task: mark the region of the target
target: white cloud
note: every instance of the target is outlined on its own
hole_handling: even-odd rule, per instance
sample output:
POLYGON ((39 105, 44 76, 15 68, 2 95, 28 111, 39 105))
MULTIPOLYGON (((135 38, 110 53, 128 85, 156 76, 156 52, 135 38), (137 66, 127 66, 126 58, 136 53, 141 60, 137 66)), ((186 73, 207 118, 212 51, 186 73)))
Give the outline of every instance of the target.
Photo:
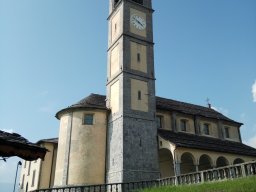
POLYGON ((252 86, 252 92, 253 98, 253 102, 256 102, 256 80, 252 86))
POLYGON ((246 141, 245 140, 245 144, 246 144, 252 147, 256 148, 256 135, 254 136, 246 141))

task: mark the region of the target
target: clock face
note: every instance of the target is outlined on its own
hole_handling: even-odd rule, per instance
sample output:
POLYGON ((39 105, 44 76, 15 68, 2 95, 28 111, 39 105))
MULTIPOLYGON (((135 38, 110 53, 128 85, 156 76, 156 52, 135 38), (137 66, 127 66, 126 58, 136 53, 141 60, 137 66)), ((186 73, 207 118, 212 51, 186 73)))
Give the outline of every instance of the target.
POLYGON ((146 27, 146 21, 141 17, 135 14, 134 14, 132 15, 131 16, 130 21, 134 26, 136 29, 140 30, 144 30, 146 27))

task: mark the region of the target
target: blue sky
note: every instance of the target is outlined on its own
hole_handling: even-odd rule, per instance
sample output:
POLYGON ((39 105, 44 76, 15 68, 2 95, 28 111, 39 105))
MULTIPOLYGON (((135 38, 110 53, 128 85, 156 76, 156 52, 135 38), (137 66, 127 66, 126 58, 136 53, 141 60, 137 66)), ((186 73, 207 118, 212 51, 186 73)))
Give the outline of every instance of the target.
MULTIPOLYGON (((91 93, 105 94, 107 51, 107 31, 108 1, 97 0, 53 0, 0 0, 0 129, 12 131, 19 133, 31 141, 35 142, 43 138, 58 137, 59 122, 54 116, 57 111, 74 103, 91 93)), ((241 130, 243 140, 251 145, 256 146, 256 84, 253 89, 256 77, 256 0, 153 0, 154 12, 154 30, 156 81, 156 94, 160 96, 206 106, 206 99, 210 98, 211 105, 229 117, 244 124, 241 130)), ((5 183, 13 183, 16 166, 18 158, 10 158, 7 163, 0 162, 0 182, 5 183)))

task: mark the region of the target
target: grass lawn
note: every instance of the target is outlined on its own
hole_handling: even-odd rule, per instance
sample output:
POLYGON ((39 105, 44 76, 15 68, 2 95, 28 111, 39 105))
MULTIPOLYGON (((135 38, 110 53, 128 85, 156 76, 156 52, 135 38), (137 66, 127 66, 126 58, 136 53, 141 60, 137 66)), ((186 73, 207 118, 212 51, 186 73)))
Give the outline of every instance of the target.
POLYGON ((142 192, 256 192, 256 176, 252 176, 254 177, 249 177, 240 179, 236 179, 228 181, 215 182, 202 184, 189 185, 181 186, 175 186, 155 188, 147 189, 139 191, 142 192))

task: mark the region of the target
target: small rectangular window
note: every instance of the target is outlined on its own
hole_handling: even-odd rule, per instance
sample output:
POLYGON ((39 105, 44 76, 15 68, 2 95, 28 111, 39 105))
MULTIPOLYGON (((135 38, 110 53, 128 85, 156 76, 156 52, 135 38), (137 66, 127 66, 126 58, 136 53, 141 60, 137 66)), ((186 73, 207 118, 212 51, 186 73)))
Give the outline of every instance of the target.
POLYGON ((84 120, 83 124, 88 125, 93 125, 93 115, 91 114, 87 114, 84 116, 84 120))
POLYGON ((26 175, 30 175, 31 162, 32 161, 29 161, 28 170, 28 174, 26 175))
POLYGON ((137 53, 137 61, 139 64, 141 60, 140 53, 137 53))
POLYGON ((162 123, 163 117, 158 115, 156 117, 157 127, 158 129, 162 128, 162 123))
POLYGON ((230 138, 229 131, 229 127, 224 127, 224 132, 225 138, 230 138))
POLYGON ((180 130, 184 132, 188 131, 187 130, 187 120, 182 119, 180 122, 180 130))
POLYGON ((34 187, 35 179, 35 175, 36 171, 34 169, 33 171, 32 180, 31 187, 34 187))
POLYGON ((203 134, 208 135, 209 135, 209 124, 205 123, 203 127, 203 134))
POLYGON ((25 175, 23 173, 22 178, 21 189, 25 188, 24 187, 24 183, 25 175))
POLYGON ((115 23, 114 27, 115 29, 115 34, 117 30, 117 24, 115 23))
POLYGON ((138 91, 138 100, 139 100, 143 99, 141 97, 141 91, 138 91))

